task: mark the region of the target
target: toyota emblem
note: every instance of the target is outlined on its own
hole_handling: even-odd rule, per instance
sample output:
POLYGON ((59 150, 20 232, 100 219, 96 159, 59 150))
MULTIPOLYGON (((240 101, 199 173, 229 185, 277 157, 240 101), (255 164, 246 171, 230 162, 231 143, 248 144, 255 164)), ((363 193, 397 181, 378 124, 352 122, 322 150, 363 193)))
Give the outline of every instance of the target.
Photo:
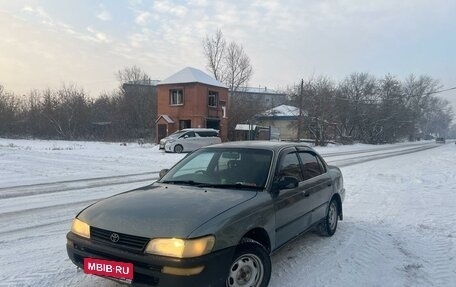
POLYGON ((117 243, 118 242, 120 238, 118 234, 116 233, 112 233, 110 236, 110 240, 114 243, 117 243))

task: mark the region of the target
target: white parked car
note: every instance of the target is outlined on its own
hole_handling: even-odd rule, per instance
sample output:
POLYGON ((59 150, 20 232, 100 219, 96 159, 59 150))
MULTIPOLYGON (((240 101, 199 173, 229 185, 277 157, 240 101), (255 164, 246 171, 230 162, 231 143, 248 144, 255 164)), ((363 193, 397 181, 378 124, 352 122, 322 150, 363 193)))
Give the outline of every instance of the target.
POLYGON ((165 138, 160 141, 160 149, 163 149, 167 152, 174 152, 178 153, 185 152, 190 152, 204 146, 221 143, 221 139, 218 135, 218 130, 213 129, 201 128, 190 128, 178 131, 165 138))

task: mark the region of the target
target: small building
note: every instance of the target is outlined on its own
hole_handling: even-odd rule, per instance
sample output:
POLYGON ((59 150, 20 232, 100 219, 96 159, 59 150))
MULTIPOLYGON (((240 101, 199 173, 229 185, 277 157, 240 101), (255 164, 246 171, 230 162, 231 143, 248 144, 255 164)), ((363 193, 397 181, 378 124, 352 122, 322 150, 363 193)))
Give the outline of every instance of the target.
POLYGON ((285 94, 271 89, 259 87, 258 88, 252 87, 241 87, 233 91, 229 90, 229 119, 230 119, 228 132, 230 140, 234 140, 239 138, 239 133, 235 128, 237 124, 243 124, 250 120, 256 115, 263 111, 287 102, 287 95, 285 94))
POLYGON ((278 129, 270 126, 266 127, 267 126, 262 126, 250 124, 237 124, 235 128, 235 136, 234 140, 238 141, 249 140, 268 140, 275 141, 280 140, 280 133, 278 129))
POLYGON ((295 140, 297 137, 298 128, 299 112, 299 108, 292 106, 283 104, 279 106, 275 107, 255 116, 255 123, 259 125, 266 126, 274 128, 278 130, 280 134, 280 139, 285 140, 295 140))
POLYGON ((158 116, 156 122, 157 143, 161 139, 178 130, 186 128, 213 128, 218 130, 223 141, 227 140, 227 116, 228 88, 223 84, 202 71, 191 67, 186 67, 157 84, 157 110, 158 116))

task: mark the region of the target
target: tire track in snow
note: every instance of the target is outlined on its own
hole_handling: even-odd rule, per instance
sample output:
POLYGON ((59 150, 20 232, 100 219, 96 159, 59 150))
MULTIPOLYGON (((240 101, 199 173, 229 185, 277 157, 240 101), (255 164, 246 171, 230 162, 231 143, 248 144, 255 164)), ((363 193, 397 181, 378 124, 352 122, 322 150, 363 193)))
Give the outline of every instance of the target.
POLYGON ((378 148, 367 149, 357 150, 343 152, 323 153, 319 153, 324 157, 334 157, 346 155, 360 154, 376 152, 383 151, 393 150, 397 150, 406 148, 411 147, 415 147, 431 145, 436 145, 433 143, 427 143, 423 144, 406 144, 398 146, 394 146, 378 148))
POLYGON ((449 283, 452 282, 456 284, 456 279, 455 260, 448 257, 452 254, 452 243, 449 238, 444 238, 440 237, 433 237, 431 252, 431 267, 433 276, 433 281, 435 284, 435 286, 448 286, 449 283), (453 264, 450 262, 453 261, 453 264))
POLYGON ((114 185, 139 182, 149 180, 155 180, 159 177, 149 177, 149 176, 158 174, 158 172, 144 172, 142 173, 95 178, 72 180, 49 183, 44 183, 11 187, 6 187, 0 188, 0 199, 19 197, 58 192, 77 190, 84 188, 95 188, 97 187, 114 185))
POLYGON ((367 155, 349 158, 345 159, 329 161, 330 165, 335 165, 339 167, 344 167, 376 160, 388 158, 396 156, 404 155, 413 153, 423 151, 430 149, 440 147, 438 146, 421 146, 423 147, 419 147, 405 150, 388 152, 375 155, 367 155))
MULTIPOLYGON (((158 179, 157 175, 159 171, 154 171, 148 172, 113 176, 61 181, 49 183, 43 183, 27 185, 7 187, 0 188, 0 199, 5 198, 10 198, 50 193, 66 191, 78 190, 82 188, 92 188, 127 183, 133 183, 148 180, 154 180, 158 179), (143 176, 155 176, 145 178, 143 176)), ((428 143, 417 147, 414 145, 406 145, 406 147, 411 146, 413 148, 395 147, 390 147, 388 148, 345 152, 337 153, 323 154, 324 158, 328 158, 348 155, 369 153, 387 150, 387 152, 373 155, 366 155, 337 160, 328 161, 330 163, 342 167, 378 159, 415 152, 437 147, 439 145, 432 145, 428 143), (394 149, 399 149, 399 151, 394 151, 394 149)))
MULTIPOLYGON (((297 287, 294 285, 286 282, 286 278, 293 277, 293 282, 302 281, 304 286, 324 286, 328 285, 335 286, 383 286, 383 282, 376 282, 375 278, 381 277, 372 266, 380 266, 389 272, 393 272, 394 268, 390 263, 395 261, 396 257, 401 255, 398 251, 393 258, 387 253, 395 249, 391 237, 381 229, 362 222, 353 222, 348 219, 343 221, 334 237, 322 237, 313 233, 308 234, 299 237, 293 242, 273 255, 273 272, 270 287, 297 287), (359 282, 360 278, 365 281, 359 282)), ((385 286, 392 286, 387 284, 385 286)))
POLYGON ((349 284, 352 286, 384 286, 392 286, 388 283, 375 281, 380 277, 384 267, 392 269, 390 262, 393 259, 388 257, 388 252, 392 247, 392 241, 390 237, 371 223, 357 222, 346 222, 353 224, 353 228, 350 232, 350 240, 341 247, 341 251, 335 254, 329 254, 328 258, 320 263, 316 269, 326 270, 326 276, 317 276, 320 271, 316 271, 314 277, 317 278, 316 286, 323 286, 328 284, 335 285, 342 279, 347 282, 341 284, 342 286, 349 284), (364 282, 359 282, 361 277, 364 282), (378 266, 378 269, 371 266, 378 266), (343 274, 344 278, 339 277, 343 274))

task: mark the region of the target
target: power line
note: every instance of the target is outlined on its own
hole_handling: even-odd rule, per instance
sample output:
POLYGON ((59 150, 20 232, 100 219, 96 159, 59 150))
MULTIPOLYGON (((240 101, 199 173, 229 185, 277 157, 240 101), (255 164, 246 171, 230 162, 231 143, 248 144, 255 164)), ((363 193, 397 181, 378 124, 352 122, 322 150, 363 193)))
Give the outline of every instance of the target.
POLYGON ((432 92, 427 93, 427 95, 440 93, 452 90, 456 90, 456 87, 452 87, 452 88, 445 89, 432 92))
MULTIPOLYGON (((340 100, 353 102, 372 103, 378 103, 388 101, 397 101, 401 98, 386 99, 382 98, 372 99, 355 99, 338 97, 336 100, 340 100)), ((453 90, 456 90, 456 87, 451 87, 453 88, 449 88, 427 93, 423 95, 427 95, 436 94, 440 93, 453 90)))

